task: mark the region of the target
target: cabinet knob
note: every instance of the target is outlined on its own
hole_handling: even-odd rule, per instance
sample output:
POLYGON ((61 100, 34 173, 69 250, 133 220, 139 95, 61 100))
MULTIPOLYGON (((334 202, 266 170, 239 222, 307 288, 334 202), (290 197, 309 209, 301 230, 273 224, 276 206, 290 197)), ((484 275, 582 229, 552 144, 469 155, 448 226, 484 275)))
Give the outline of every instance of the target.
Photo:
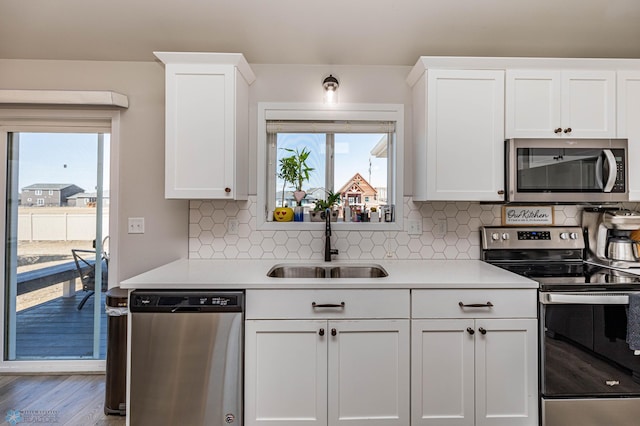
POLYGON ((227 187, 225 189, 225 193, 227 193, 227 194, 231 192, 231 188, 227 187))
POLYGON ((334 328, 331 329, 331 334, 332 336, 336 336, 337 334, 337 330, 334 328))
POLYGON ((472 335, 476 332, 470 327, 469 327, 465 330, 471 335, 472 335))
POLYGON ((505 193, 505 191, 503 190, 499 190, 497 191, 498 195, 504 195, 505 193))
POLYGON ((481 326, 478 330, 481 334, 485 335, 487 332, 487 330, 482 327, 481 326))
POLYGON ((554 131, 555 134, 557 134, 562 132, 562 128, 556 128, 554 131))
POLYGON ((568 127, 569 128, 564 129, 564 133, 567 134, 572 132, 572 128, 568 127))
POLYGON ((325 332, 324 328, 321 328, 319 331, 319 335, 322 336, 326 335, 325 334, 325 332))

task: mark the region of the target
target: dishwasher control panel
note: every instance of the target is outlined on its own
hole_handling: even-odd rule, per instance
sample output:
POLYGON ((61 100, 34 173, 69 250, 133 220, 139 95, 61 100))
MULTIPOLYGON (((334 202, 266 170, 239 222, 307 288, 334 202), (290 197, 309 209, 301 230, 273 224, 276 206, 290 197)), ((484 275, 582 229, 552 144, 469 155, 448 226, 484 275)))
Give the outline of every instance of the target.
POLYGON ((219 291, 214 292, 200 291, 173 291, 169 290, 163 291, 159 291, 136 290, 131 293, 129 309, 133 312, 239 312, 243 311, 244 303, 244 292, 232 291, 225 292, 219 291))

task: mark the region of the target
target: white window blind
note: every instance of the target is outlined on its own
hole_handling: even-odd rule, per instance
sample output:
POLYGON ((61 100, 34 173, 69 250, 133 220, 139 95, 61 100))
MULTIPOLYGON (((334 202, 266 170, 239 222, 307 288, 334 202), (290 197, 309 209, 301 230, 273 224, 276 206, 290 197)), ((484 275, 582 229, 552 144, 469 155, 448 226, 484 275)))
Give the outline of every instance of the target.
POLYGON ((289 121, 275 120, 268 120, 266 123, 266 129, 268 134, 285 133, 391 133, 395 132, 395 122, 385 121, 315 121, 293 120, 289 121))

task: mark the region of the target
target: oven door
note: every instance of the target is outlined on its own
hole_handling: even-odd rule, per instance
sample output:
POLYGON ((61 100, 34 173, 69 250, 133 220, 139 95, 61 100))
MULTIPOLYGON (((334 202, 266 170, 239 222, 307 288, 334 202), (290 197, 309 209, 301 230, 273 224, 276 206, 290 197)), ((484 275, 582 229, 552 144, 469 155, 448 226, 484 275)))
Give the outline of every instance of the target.
POLYGON ((621 292, 540 292, 540 329, 542 418, 544 426, 589 425, 635 425, 640 417, 640 356, 636 356, 626 343, 628 294, 621 292))

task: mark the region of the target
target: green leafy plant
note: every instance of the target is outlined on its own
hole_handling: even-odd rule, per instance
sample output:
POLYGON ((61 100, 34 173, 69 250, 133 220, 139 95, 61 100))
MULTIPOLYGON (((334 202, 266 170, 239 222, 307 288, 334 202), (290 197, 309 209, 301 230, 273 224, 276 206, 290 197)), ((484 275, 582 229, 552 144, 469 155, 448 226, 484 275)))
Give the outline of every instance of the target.
POLYGON ((323 211, 327 208, 331 208, 339 202, 341 195, 339 192, 335 193, 332 191, 327 191, 327 195, 326 200, 317 200, 315 206, 314 211, 323 211))
POLYGON ((283 183, 282 200, 282 206, 284 206, 285 190, 287 183, 291 183, 295 187, 296 191, 302 191, 302 186, 304 182, 309 180, 310 176, 310 172, 314 171, 314 168, 308 166, 306 162, 311 152, 305 147, 302 150, 286 148, 281 148, 292 154, 290 156, 281 158, 279 161, 279 171, 277 176, 284 181, 283 183))

